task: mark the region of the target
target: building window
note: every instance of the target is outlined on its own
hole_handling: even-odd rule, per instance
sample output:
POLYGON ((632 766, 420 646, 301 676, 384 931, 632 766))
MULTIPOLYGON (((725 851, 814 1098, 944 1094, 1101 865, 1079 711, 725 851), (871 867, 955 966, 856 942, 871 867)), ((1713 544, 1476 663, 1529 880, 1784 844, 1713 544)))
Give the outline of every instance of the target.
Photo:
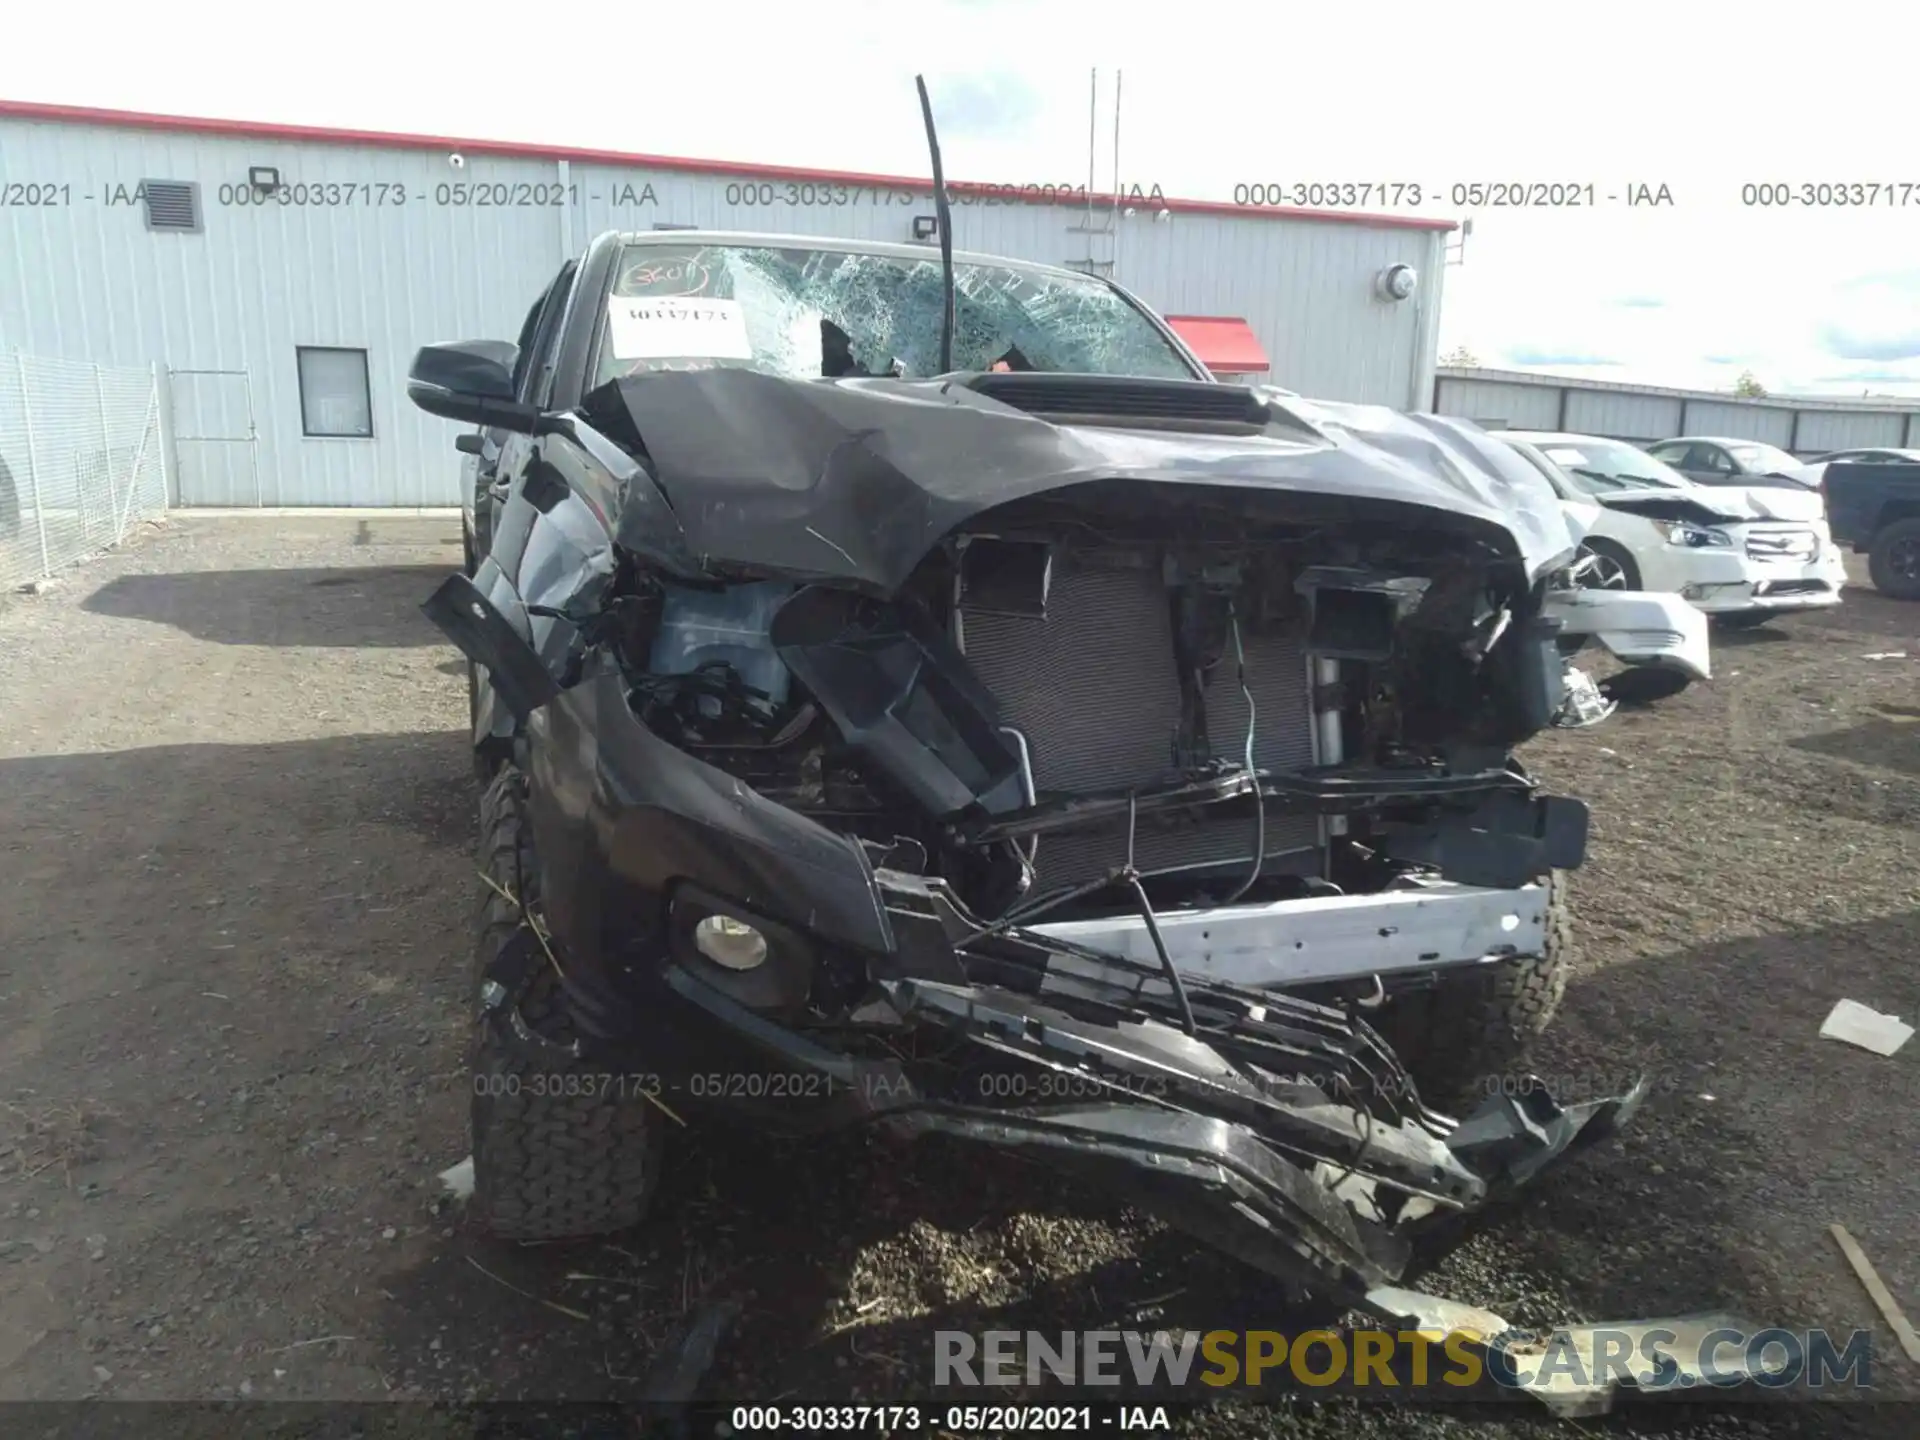
POLYGON ((364 349, 332 347, 296 347, 303 434, 309 437, 369 438, 373 435, 367 353, 364 349))

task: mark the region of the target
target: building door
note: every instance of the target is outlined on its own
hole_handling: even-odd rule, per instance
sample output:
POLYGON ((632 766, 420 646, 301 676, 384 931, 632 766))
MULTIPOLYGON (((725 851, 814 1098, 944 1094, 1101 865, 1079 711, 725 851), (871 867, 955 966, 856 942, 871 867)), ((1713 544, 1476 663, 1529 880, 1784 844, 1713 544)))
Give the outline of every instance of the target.
POLYGON ((263 502, 258 463, 257 438, 249 373, 243 370, 175 369, 169 370, 179 479, 176 503, 183 507, 259 507, 263 502))

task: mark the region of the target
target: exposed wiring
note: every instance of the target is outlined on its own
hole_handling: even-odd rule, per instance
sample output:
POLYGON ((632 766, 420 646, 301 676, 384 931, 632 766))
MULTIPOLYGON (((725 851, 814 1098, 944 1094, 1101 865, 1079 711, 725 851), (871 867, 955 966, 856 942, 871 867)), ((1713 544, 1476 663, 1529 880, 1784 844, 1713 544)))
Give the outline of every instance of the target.
POLYGON ((1135 873, 1128 878, 1147 931, 1180 1012, 1183 1030, 1190 1037, 1196 1036, 1197 1028, 1192 1009, 1177 968, 1171 957, 1157 922, 1156 917, 1140 877, 1135 873))
MULTIPOLYGON (((1029 808, 1038 804, 1038 796, 1033 774, 1030 748, 1024 732, 1013 726, 1002 726, 998 732, 1009 737, 1014 741, 1020 766, 1024 802, 1029 808)), ((1022 878, 1019 892, 1024 895, 1031 889, 1037 874, 1037 850, 1040 838, 1037 833, 1029 839, 1024 851, 1016 841, 1011 845, 1022 866, 1022 878)))
POLYGON ((1367 1151, 1373 1140, 1374 1118, 1370 1110, 1361 1107, 1360 1112, 1366 1123, 1361 1137, 1359 1147, 1345 1170, 1326 1185, 1327 1190, 1336 1190, 1356 1173, 1366 1157, 1367 1151))
POLYGON ((1264 798, 1259 791, 1255 761, 1256 715, 1255 701, 1247 681, 1245 655, 1235 606, 1229 601, 1228 616, 1236 654, 1238 681, 1248 709, 1248 719, 1244 749, 1244 765, 1248 783, 1255 802, 1255 850, 1249 874, 1241 884, 1223 903, 1229 905, 1237 903, 1259 879, 1263 866, 1266 838, 1264 798))
POLYGON ((1086 897, 1124 880, 1124 871, 1117 870, 1067 889, 1048 893, 1029 901, 989 924, 971 931, 955 942, 955 948, 962 948, 981 939, 991 937, 1023 925, 1042 914, 1078 899, 1086 897))
POLYGON ((1130 886, 1164 974, 1181 1015, 1184 1032, 1190 1037, 1196 1036, 1197 1028, 1184 985, 1159 928, 1155 914, 1135 862, 1135 837, 1137 825, 1137 795, 1129 795, 1127 858, 1122 876, 1130 886))
POLYGON ((1137 796, 1129 796, 1126 864, 1106 875, 1051 896, 1043 897, 1013 911, 993 923, 963 936, 956 944, 956 949, 1021 925, 1041 913, 1116 884, 1125 884, 1130 888, 1181 1017, 1182 1028, 1189 1037, 1197 1036, 1197 1026, 1184 984, 1167 947, 1135 861, 1135 834, 1137 823, 1137 796))

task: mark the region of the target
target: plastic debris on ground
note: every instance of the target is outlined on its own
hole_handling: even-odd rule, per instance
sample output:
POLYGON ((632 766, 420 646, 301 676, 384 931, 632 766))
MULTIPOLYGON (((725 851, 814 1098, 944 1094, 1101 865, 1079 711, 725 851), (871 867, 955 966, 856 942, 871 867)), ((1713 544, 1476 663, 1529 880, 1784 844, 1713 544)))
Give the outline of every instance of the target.
POLYGON ((1618 707, 1618 703, 1605 697, 1588 672, 1570 665, 1565 668, 1565 689, 1562 704, 1553 721, 1555 728, 1584 728, 1597 724, 1611 716, 1618 707))
POLYGON ((1866 1049, 1883 1056, 1891 1056, 1913 1036, 1916 1028, 1894 1016, 1883 1014, 1853 1000, 1843 999, 1836 1003, 1819 1031, 1821 1037, 1839 1040, 1866 1049))
POLYGON ((446 1193, 457 1201, 467 1201, 474 1191, 474 1161, 470 1156, 439 1174, 439 1180, 446 1193))

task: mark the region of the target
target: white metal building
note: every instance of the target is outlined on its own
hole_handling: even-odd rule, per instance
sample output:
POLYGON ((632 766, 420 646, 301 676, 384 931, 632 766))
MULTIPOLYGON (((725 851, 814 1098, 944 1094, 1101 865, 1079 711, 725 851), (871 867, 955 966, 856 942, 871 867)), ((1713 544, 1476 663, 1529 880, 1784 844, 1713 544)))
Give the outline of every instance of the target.
MULTIPOLYGON (((190 505, 442 506, 458 500, 452 425, 417 412, 404 398, 405 371, 417 347, 437 339, 512 338, 536 294, 602 230, 693 227, 907 241, 932 208, 927 181, 434 137, 380 134, 0 102, 0 413, 7 400, 7 351, 161 369, 175 503, 190 505)), ((1417 408, 1432 392, 1447 221, 1246 208, 1141 195, 1049 204, 1007 186, 953 184, 955 247, 1109 273, 1174 322, 1205 361, 1313 396, 1417 408), (1398 264, 1417 273, 1411 298, 1386 296, 1379 277, 1398 264)))
POLYGON ((1713 435, 1763 441, 1804 457, 1841 449, 1920 446, 1920 399, 1851 399, 1793 396, 1740 399, 1725 393, 1622 384, 1527 372, 1452 366, 1438 368, 1431 408, 1438 413, 1470 419, 1490 429, 1530 429, 1592 434, 1641 443, 1687 435, 1713 435))

